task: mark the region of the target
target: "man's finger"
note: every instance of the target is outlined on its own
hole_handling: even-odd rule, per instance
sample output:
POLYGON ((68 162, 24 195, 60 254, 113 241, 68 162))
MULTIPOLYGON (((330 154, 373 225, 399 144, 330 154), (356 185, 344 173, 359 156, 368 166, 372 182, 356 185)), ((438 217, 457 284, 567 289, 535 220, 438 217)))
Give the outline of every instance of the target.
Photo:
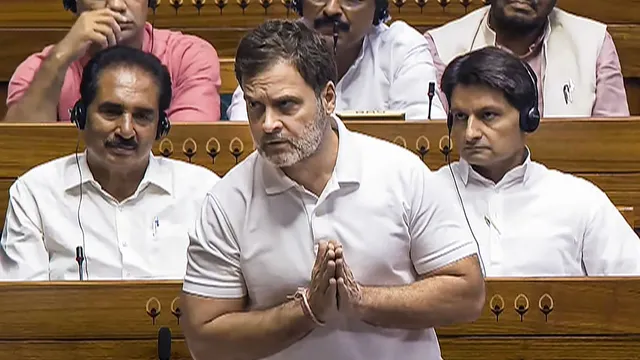
POLYGON ((329 260, 324 267, 323 273, 321 275, 319 290, 325 294, 329 288, 331 280, 335 280, 335 269, 336 265, 334 260, 329 260))
POLYGON ((345 277, 344 270, 344 259, 342 258, 337 258, 336 256, 336 270, 335 275, 336 273, 336 278, 343 278, 345 277))
POLYGON ((323 241, 322 241, 318 243, 318 248, 316 256, 315 266, 318 267, 325 261, 325 257, 327 248, 327 243, 323 241))
POLYGON ((344 257, 343 256, 343 250, 342 246, 338 246, 335 250, 335 255, 336 259, 344 257))
POLYGON ((338 309, 346 308, 345 307, 348 301, 349 297, 346 287, 346 285, 343 278, 338 278, 336 282, 337 292, 338 305, 338 309))

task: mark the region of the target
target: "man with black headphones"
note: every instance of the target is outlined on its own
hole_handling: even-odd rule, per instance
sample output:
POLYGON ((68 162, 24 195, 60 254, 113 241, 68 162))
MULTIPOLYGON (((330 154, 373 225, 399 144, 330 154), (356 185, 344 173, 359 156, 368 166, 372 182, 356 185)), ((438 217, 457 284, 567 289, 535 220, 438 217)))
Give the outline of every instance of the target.
MULTIPOLYGON (((389 19, 388 10, 389 0, 294 0, 294 7, 306 25, 320 32, 333 50, 338 72, 336 113, 362 111, 384 111, 396 113, 404 113, 407 120, 445 119, 446 114, 438 97, 434 97, 437 81, 432 57, 425 39, 418 31, 403 21, 396 21, 389 25, 385 24, 389 19)), ((227 110, 228 118, 233 121, 248 121, 247 109, 243 91, 239 86, 232 96, 232 102, 227 110)))
POLYGON ((529 65, 507 52, 496 47, 485 47, 454 59, 445 70, 442 81, 442 89, 451 110, 447 122, 453 143, 460 152, 461 160, 444 166, 435 173, 449 183, 452 196, 458 198, 477 241, 487 277, 607 276, 640 275, 640 240, 604 192, 585 179, 550 169, 531 160, 531 153, 526 144, 526 134, 534 132, 540 124, 537 91, 537 78, 529 65))
POLYGON ((218 56, 211 44, 197 37, 173 31, 156 29, 146 21, 149 10, 155 12, 156 0, 63 0, 63 6, 77 16, 77 20, 63 39, 56 44, 46 47, 42 52, 31 55, 15 71, 8 86, 6 122, 41 122, 69 121, 72 107, 80 97, 79 90, 82 68, 97 51, 117 44, 132 47, 155 55, 167 66, 174 84, 172 106, 167 111, 168 117, 175 122, 216 121, 220 119, 220 107, 219 88, 221 83, 218 56))
POLYGON ((170 74, 155 56, 133 48, 117 45, 97 53, 84 68, 80 88, 81 99, 73 107, 71 118, 78 128, 87 150, 81 154, 76 153, 49 162, 32 169, 16 180, 9 190, 9 204, 0 245, 0 280, 81 280, 161 278, 182 279, 186 267, 187 230, 195 221, 207 192, 220 178, 208 169, 180 161, 154 156, 151 151, 155 141, 168 134, 171 125, 165 111, 171 107, 172 90, 170 74))

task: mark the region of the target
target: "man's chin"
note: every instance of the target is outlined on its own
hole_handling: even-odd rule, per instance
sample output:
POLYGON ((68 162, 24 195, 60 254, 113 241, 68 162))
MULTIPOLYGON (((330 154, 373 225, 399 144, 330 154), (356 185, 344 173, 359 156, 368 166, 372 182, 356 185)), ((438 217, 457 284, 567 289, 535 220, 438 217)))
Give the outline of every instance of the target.
POLYGON ((473 166, 479 166, 483 167, 488 165, 492 162, 489 156, 475 152, 464 152, 461 154, 461 158, 463 159, 469 164, 473 166))

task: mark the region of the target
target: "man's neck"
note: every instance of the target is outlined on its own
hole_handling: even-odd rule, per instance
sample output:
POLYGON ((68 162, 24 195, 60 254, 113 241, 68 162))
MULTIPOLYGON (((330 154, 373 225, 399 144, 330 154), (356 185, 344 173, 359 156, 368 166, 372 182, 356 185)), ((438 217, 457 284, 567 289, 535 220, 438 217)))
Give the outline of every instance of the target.
POLYGON ((491 180, 494 184, 498 184, 504 177, 508 172, 521 165, 525 162, 528 154, 526 148, 524 148, 512 156, 499 163, 493 164, 491 166, 485 167, 478 166, 472 165, 472 168, 479 174, 486 179, 491 180))
POLYGON ((319 197, 326 186, 333 173, 337 161, 338 151, 338 134, 329 127, 324 135, 320 146, 314 154, 308 158, 290 167, 282 169, 285 174, 294 181, 313 193, 319 197))
POLYGON ((489 21, 489 26, 496 34, 496 45, 499 45, 508 49, 515 54, 519 56, 523 56, 530 52, 530 48, 542 35, 546 26, 546 22, 539 26, 527 32, 517 32, 503 26, 490 14, 489 21))
POLYGON ((89 156, 87 156, 87 164, 95 180, 99 183, 103 190, 109 194, 120 203, 134 194, 143 178, 146 171, 147 166, 141 166, 129 171, 119 171, 111 169, 95 164, 91 161, 89 156))
POLYGON ((345 49, 338 48, 336 52, 341 55, 335 57, 338 75, 338 80, 341 80, 350 68, 355 62, 361 52, 364 41, 364 38, 361 41, 350 47, 345 49))

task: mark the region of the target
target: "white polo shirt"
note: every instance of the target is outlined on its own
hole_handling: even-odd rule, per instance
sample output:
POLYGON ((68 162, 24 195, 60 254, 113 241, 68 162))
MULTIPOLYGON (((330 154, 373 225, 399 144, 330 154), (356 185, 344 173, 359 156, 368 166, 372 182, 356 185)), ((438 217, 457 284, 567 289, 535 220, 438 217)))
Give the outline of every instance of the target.
MULTIPOLYGON (((190 236, 187 270, 184 283, 184 292, 212 298, 240 298, 248 295, 252 309, 267 309, 281 304, 301 286, 308 286, 315 257, 315 245, 321 240, 335 239, 343 243, 344 253, 357 281, 364 285, 391 286, 414 283, 419 275, 429 272, 476 253, 478 249, 454 200, 440 192, 443 185, 417 156, 394 144, 350 131, 337 119, 339 136, 339 148, 337 162, 332 176, 319 198, 294 182, 256 152, 232 169, 208 194, 199 220, 190 236)), ((355 360, 388 359, 419 360, 440 358, 439 346, 433 329, 414 331, 377 328, 361 322, 336 321, 316 330, 297 343, 268 359, 272 360, 315 359, 355 360)))
POLYGON ((606 276, 640 275, 640 240, 604 192, 585 179, 547 168, 541 164, 532 162, 529 155, 524 163, 508 172, 498 184, 481 176, 464 161, 451 163, 451 170, 445 165, 436 172, 437 176, 446 181, 451 194, 456 194, 450 170, 456 174, 456 181, 473 231, 479 243, 487 277, 606 276))
POLYGON ((130 197, 119 203, 95 181, 87 164, 85 154, 79 154, 78 158, 73 154, 35 167, 16 180, 9 190, 9 203, 0 245, 0 280, 79 280, 78 264, 75 259, 77 246, 84 246, 85 259, 85 280, 148 279, 182 279, 184 275, 188 242, 188 228, 192 226, 201 208, 206 192, 220 179, 216 174, 203 167, 164 158, 151 156, 147 170, 136 192, 130 197))
MULTIPOLYGON (((393 111, 406 112, 406 120, 427 120, 429 107, 428 94, 429 82, 434 82, 436 91, 432 100, 431 119, 446 119, 446 114, 438 95, 439 84, 437 80, 434 62, 427 42, 423 35, 403 21, 395 21, 390 25, 382 24, 372 27, 372 31, 365 36, 359 56, 336 86, 337 97, 336 112, 347 111, 393 111)), ((233 121, 247 121, 248 117, 243 90, 239 86, 233 94, 231 103, 227 110, 227 117, 233 121)))

